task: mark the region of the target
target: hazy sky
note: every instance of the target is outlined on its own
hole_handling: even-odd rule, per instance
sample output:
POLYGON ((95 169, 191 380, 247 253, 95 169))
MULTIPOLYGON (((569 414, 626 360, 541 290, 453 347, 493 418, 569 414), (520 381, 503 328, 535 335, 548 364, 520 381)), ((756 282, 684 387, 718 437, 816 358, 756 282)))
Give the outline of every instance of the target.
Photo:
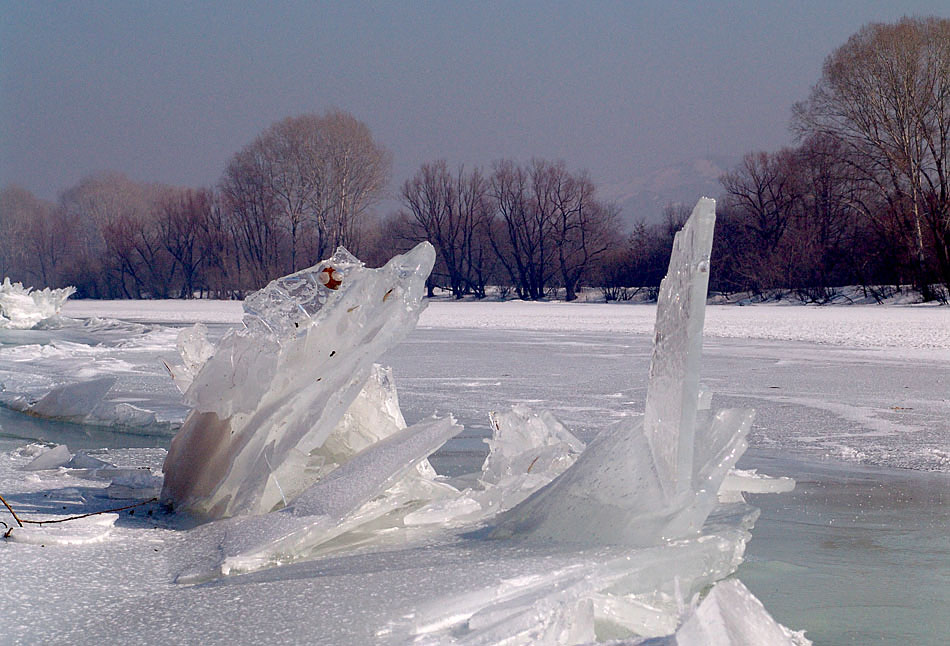
POLYGON ((0 0, 0 187, 15 182, 50 200, 89 173, 112 168, 139 180, 200 187, 217 182, 229 158, 270 124, 286 116, 340 107, 367 123, 380 143, 392 151, 394 188, 426 161, 444 157, 452 163, 487 164, 498 158, 563 157, 572 169, 588 168, 596 182, 616 183, 672 163, 709 155, 736 156, 752 149, 773 149, 792 142, 787 127, 792 102, 805 98, 826 56, 866 22, 895 20, 904 14, 950 16, 948 0, 748 2, 298 2, 11 2, 0 0))

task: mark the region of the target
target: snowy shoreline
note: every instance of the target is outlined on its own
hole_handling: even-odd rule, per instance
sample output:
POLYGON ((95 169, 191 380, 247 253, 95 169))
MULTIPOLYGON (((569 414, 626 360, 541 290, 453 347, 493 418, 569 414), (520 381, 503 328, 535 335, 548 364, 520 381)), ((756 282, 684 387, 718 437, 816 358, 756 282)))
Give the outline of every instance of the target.
MULTIPOLYGON (((864 305, 812 307, 777 304, 758 304, 751 306, 707 305, 704 334, 705 338, 718 338, 790 341, 884 351, 895 358, 950 361, 950 308, 930 305, 864 305)), ((625 304, 505 301, 461 302, 432 300, 420 319, 419 328, 521 330, 571 333, 587 332, 652 335, 656 304, 625 304)), ((77 318, 113 318, 128 321, 153 322, 172 325, 189 325, 194 323, 239 324, 242 313, 240 301, 180 301, 83 301, 67 301, 62 315, 77 318)))

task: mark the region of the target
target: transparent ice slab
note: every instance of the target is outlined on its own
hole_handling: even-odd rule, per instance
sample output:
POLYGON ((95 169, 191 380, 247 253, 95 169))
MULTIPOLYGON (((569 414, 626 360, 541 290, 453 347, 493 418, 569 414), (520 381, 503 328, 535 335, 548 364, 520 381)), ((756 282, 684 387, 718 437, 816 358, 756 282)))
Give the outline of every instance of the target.
POLYGON ((67 299, 76 291, 75 287, 69 287, 58 289, 45 288, 40 290, 35 290, 29 287, 25 287, 20 283, 11 283, 8 277, 0 285, 0 328, 10 328, 27 329, 32 328, 44 321, 56 317, 59 313, 67 299))
POLYGON ((284 469, 285 465, 302 464, 310 452, 322 445, 358 395, 372 370, 374 360, 412 330, 423 307, 424 284, 436 257, 430 244, 422 243, 409 252, 396 257, 379 269, 367 269, 343 249, 318 265, 275 281, 246 300, 244 329, 226 335, 196 373, 184 397, 194 408, 173 441, 165 465, 165 483, 162 496, 167 505, 205 519, 266 512, 285 503, 282 488, 302 490, 308 484, 292 481, 301 475, 299 469, 284 469), (332 290, 318 278, 329 267, 342 279, 332 290))

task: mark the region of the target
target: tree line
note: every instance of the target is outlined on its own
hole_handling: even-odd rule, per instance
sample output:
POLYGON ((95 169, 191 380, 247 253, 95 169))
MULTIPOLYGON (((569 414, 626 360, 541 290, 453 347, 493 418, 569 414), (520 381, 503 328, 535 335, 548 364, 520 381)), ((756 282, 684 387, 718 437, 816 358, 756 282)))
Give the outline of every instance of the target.
POLYGON ((792 288, 809 300, 825 300, 839 285, 860 284, 875 289, 911 284, 926 299, 947 299, 950 282, 950 20, 934 18, 905 18, 894 24, 867 24, 825 60, 821 77, 808 98, 794 106, 791 126, 800 141, 798 147, 747 155, 739 166, 722 178, 725 193, 720 212, 715 283, 719 290, 792 288))
MULTIPOLYGON (((76 285, 81 296, 99 298, 240 297, 279 276, 310 266, 343 244, 372 266, 424 239, 435 245, 439 259, 428 284, 430 294, 440 287, 457 298, 486 296, 491 285, 502 295, 532 300, 556 296, 572 301, 583 287, 599 288, 606 300, 625 300, 643 292, 654 298, 665 270, 674 233, 689 214, 689 205, 669 205, 660 224, 637 223, 624 232, 616 207, 598 197, 594 180, 584 171, 571 171, 563 160, 497 161, 488 168, 449 166, 443 159, 425 163, 397 190, 401 208, 380 218, 374 211, 389 185, 391 158, 366 125, 344 111, 290 117, 272 125, 230 159, 217 186, 198 189, 139 183, 119 174, 94 175, 63 192, 55 204, 41 200, 19 187, 0 190, 0 275, 35 285, 76 285)), ((804 300, 824 302, 842 285, 859 284, 877 296, 910 284, 927 299, 948 299, 950 268, 950 19, 904 19, 895 24, 868 24, 830 55, 810 96, 793 108, 792 126, 799 144, 779 151, 750 153, 723 177, 710 288, 726 293, 792 290, 804 300)))

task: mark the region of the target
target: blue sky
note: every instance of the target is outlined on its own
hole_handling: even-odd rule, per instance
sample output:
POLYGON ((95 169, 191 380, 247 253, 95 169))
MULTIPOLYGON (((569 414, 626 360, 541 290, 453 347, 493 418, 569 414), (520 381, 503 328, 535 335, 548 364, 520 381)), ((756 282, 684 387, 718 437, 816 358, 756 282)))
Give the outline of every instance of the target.
POLYGON ((276 119, 339 107, 362 119, 393 155, 394 188, 423 162, 443 157, 451 163, 488 164, 497 158, 563 157, 572 169, 588 168, 596 182, 615 183, 672 163, 709 155, 738 156, 751 149, 773 149, 792 142, 787 127, 792 102, 805 98, 826 56, 866 22, 895 20, 904 15, 950 15, 946 0, 785 2, 276 2, 0 2, 0 186, 17 183, 50 200, 89 173, 112 169, 139 180, 200 187, 216 182, 229 158, 276 119))

